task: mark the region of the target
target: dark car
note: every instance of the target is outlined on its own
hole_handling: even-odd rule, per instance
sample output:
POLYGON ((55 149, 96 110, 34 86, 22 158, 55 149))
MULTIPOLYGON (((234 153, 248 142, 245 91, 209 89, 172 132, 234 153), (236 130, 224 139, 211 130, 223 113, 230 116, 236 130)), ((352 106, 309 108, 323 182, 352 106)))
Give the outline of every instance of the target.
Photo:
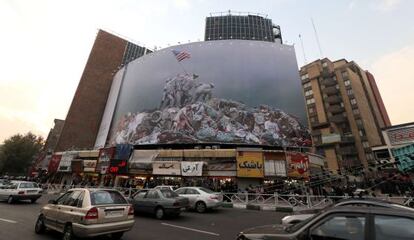
POLYGON ((130 199, 130 203, 132 203, 134 207, 135 213, 142 212, 147 213, 154 214, 157 219, 163 219, 166 215, 175 216, 179 216, 182 211, 186 210, 189 206, 189 201, 186 197, 181 197, 176 193, 168 189, 146 189, 138 192, 130 199))
POLYGON ((332 239, 335 240, 386 240, 390 239, 395 240, 410 240, 414 239, 414 213, 410 211, 378 207, 363 207, 355 206, 353 207, 335 207, 326 209, 311 218, 297 224, 288 226, 282 225, 269 225, 252 228, 242 231, 237 238, 239 240, 277 239, 318 240, 332 239))

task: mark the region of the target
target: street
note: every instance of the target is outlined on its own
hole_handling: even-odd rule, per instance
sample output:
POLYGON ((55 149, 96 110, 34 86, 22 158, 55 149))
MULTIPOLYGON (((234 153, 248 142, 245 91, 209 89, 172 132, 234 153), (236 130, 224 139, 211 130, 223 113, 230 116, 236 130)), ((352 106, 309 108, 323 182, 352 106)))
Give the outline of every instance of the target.
MULTIPOLYGON (((126 233, 122 239, 126 240, 139 239, 145 240, 160 239, 178 240, 187 239, 197 239, 201 240, 220 239, 234 239, 238 232, 244 229, 255 226, 268 224, 279 223, 281 218, 287 214, 270 211, 259 211, 240 209, 222 208, 217 210, 208 212, 204 214, 199 214, 195 212, 184 212, 179 218, 169 218, 162 220, 158 220, 151 216, 147 216, 139 215, 135 217, 135 225, 132 231, 126 233)), ((43 235, 37 235, 34 231, 34 225, 40 208, 50 200, 58 195, 44 195, 34 204, 27 202, 20 202, 10 205, 5 202, 0 202, 0 240, 18 240, 25 239, 29 240, 44 239, 61 239, 61 234, 50 231, 43 235)))

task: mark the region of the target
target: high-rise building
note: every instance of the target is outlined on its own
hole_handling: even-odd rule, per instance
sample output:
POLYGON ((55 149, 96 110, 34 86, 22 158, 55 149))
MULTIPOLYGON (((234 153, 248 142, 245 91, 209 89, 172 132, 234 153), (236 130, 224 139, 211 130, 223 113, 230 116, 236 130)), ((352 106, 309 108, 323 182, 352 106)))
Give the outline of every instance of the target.
POLYGON ((315 151, 326 156, 328 166, 330 170, 352 171, 362 165, 366 167, 375 160, 370 147, 382 145, 384 141, 380 129, 390 125, 389 119, 373 76, 359 67, 355 62, 343 59, 333 62, 326 58, 321 60, 317 60, 302 67, 300 72, 307 109, 308 123, 311 130, 315 151))
POLYGON ((101 120, 112 83, 114 72, 121 66, 151 51, 135 44, 115 35, 102 30, 99 30, 78 86, 68 113, 58 142, 55 151, 62 151, 72 149, 82 149, 93 148, 100 125, 101 120))
POLYGON ((280 28, 280 26, 273 24, 271 19, 269 19, 264 16, 257 14, 232 12, 228 12, 212 13, 211 16, 206 18, 205 35, 205 41, 216 40, 236 39, 265 41, 282 43, 282 38, 280 28))

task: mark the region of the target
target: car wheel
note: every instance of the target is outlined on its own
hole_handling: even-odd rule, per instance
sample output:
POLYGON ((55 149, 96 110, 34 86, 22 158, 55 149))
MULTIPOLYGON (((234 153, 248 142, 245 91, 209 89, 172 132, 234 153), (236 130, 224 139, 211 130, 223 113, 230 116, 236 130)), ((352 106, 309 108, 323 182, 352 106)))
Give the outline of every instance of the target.
POLYGON ((7 202, 8 204, 12 204, 14 201, 13 197, 11 196, 9 196, 7 202))
POLYGON ((124 233, 122 232, 118 232, 116 233, 112 233, 111 235, 111 239, 116 240, 117 240, 121 239, 124 233))
POLYGON ((196 211, 199 213, 203 213, 205 212, 207 207, 206 208, 206 204, 203 202, 200 201, 196 203, 196 211))
POLYGON ((71 225, 66 225, 63 232, 63 236, 62 240, 73 240, 74 238, 73 230, 71 225))
POLYGON ((155 211, 155 216, 157 219, 161 219, 163 218, 165 213, 164 214, 164 209, 162 207, 158 207, 155 211))
POLYGON ((46 228, 44 222, 44 216, 42 215, 40 215, 37 220, 36 223, 35 227, 35 231, 37 234, 41 234, 45 232, 46 228))

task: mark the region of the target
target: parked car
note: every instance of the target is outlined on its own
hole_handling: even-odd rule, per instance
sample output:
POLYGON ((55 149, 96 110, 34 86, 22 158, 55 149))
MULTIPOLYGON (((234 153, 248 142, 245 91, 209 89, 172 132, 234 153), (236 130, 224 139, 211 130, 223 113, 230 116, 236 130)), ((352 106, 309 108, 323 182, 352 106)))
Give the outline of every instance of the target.
POLYGON ((414 233, 414 212, 380 207, 367 208, 363 206, 351 207, 339 207, 327 208, 320 213, 304 221, 294 225, 289 226, 281 225, 270 225, 251 228, 243 231, 237 237, 238 240, 259 239, 271 239, 275 240, 284 239, 294 240, 292 239, 302 240, 309 239, 316 240, 325 239, 358 240, 369 239, 384 240, 388 239, 399 240, 406 240, 413 239, 414 233))
POLYGON ((35 203, 42 195, 42 190, 35 182, 19 181, 12 181, 5 185, 1 187, 0 188, 0 200, 5 201, 6 201, 10 204, 16 201, 25 200, 29 200, 33 203, 35 203))
MULTIPOLYGON (((398 204, 392 202, 375 199, 347 199, 337 203, 332 206, 356 206, 377 207, 381 207, 395 209, 399 209, 403 210, 414 211, 414 209, 398 204)), ((315 215, 316 214, 297 214, 295 215, 289 215, 282 218, 282 224, 295 224, 299 222, 303 221, 315 215)))
POLYGON ((0 189, 2 187, 10 184, 10 180, 6 179, 0 179, 0 189))
POLYGON ((48 204, 44 206, 41 210, 35 225, 35 232, 39 234, 44 233, 46 229, 54 230, 63 233, 63 240, 69 240, 74 239, 74 237, 91 237, 103 235, 110 235, 112 239, 120 239, 124 232, 131 230, 134 224, 134 211, 133 206, 129 204, 119 191, 108 189, 99 189, 75 188, 69 190, 65 193, 55 200, 50 200, 48 204))
POLYGON ((202 213, 209 209, 217 208, 221 206, 223 202, 223 198, 222 194, 218 193, 206 188, 200 187, 184 187, 177 189, 175 192, 181 196, 189 199, 190 207, 191 209, 195 209, 197 212, 202 213))
POLYGON ((134 207, 135 213, 142 212, 154 214, 157 219, 163 219, 166 215, 178 217, 182 211, 186 210, 189 206, 189 201, 186 197, 181 197, 175 192, 168 189, 145 189, 136 193, 130 200, 134 207))
POLYGON ((159 185, 154 188, 155 189, 168 189, 172 191, 174 191, 178 188, 176 186, 168 185, 159 185))

